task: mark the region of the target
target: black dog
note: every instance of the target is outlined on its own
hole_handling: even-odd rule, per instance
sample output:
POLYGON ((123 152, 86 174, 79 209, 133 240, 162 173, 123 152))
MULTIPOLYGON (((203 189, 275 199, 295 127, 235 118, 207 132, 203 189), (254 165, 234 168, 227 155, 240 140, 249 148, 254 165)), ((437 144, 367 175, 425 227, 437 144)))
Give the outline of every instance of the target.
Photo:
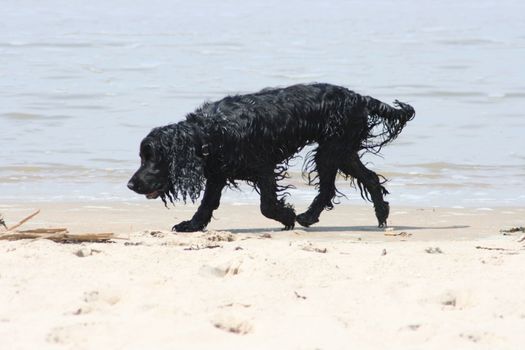
POLYGON ((362 96, 345 88, 327 84, 311 84, 264 90, 253 94, 229 96, 217 102, 206 103, 179 123, 153 129, 142 142, 140 148, 141 166, 128 183, 130 189, 151 199, 161 197, 163 202, 189 199, 194 203, 204 189, 202 201, 192 219, 175 225, 172 230, 192 232, 204 229, 211 219, 213 211, 219 206, 222 189, 226 186, 237 186, 236 180, 243 180, 253 185, 261 196, 260 208, 263 215, 281 222, 287 230, 293 228, 295 221, 306 227, 317 222, 322 211, 333 207, 337 191, 334 182, 338 172, 357 181, 362 197, 372 201, 380 227, 385 227, 390 205, 382 197, 388 192, 377 174, 366 168, 360 160, 360 151, 379 152, 382 146, 396 138, 407 122, 414 117, 415 111, 410 105, 395 101, 396 109, 369 96, 362 96), (304 172, 310 184, 315 184, 319 191, 307 211, 296 216, 294 209, 284 201, 286 186, 278 186, 278 181, 286 177, 287 162, 305 145, 318 144, 305 160, 304 172))

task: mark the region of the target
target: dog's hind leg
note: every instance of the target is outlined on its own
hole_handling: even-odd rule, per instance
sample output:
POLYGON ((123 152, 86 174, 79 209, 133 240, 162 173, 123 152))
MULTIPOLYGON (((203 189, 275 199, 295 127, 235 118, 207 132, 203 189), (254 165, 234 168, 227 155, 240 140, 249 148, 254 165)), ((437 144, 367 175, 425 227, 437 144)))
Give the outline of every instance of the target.
POLYGON ((261 177, 257 180, 256 184, 260 192, 261 199, 260 206, 261 213, 266 217, 280 222, 285 226, 282 230, 289 230, 294 228, 295 220, 295 211, 290 205, 285 203, 284 198, 277 198, 277 185, 275 177, 272 171, 272 174, 267 176, 261 177))
POLYGON ((222 180, 208 180, 207 182, 202 201, 197 211, 193 216, 191 220, 184 221, 172 227, 172 231, 183 232, 191 232, 203 230, 211 220, 213 211, 219 207, 222 190, 226 184, 226 181, 222 180))
POLYGON ((318 177, 318 184, 319 192, 312 202, 307 211, 298 215, 296 219, 299 224, 305 227, 307 227, 319 221, 319 216, 324 209, 332 209, 333 207, 332 201, 336 194, 335 180, 336 178, 338 167, 335 162, 333 151, 328 147, 319 147, 315 155, 316 170, 318 177))
POLYGON ((341 166, 340 169, 343 173, 356 179, 361 191, 363 198, 368 198, 367 191, 370 196, 375 208, 375 213, 378 221, 379 227, 383 227, 387 226, 387 220, 389 213, 389 203, 383 200, 383 195, 389 192, 382 186, 378 175, 374 172, 366 167, 361 161, 357 153, 353 153, 341 166))

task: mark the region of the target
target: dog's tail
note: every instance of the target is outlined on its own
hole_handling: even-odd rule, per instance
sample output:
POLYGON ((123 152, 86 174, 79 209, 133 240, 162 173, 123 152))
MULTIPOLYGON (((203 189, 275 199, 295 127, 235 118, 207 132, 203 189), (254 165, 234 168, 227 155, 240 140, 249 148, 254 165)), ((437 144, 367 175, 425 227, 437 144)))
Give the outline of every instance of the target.
POLYGON ((379 152, 383 146, 392 141, 400 134, 406 123, 415 117, 415 111, 413 107, 408 104, 395 100, 394 104, 395 108, 369 96, 365 96, 364 99, 368 110, 367 129, 367 134, 362 143, 362 148, 375 153, 379 152))

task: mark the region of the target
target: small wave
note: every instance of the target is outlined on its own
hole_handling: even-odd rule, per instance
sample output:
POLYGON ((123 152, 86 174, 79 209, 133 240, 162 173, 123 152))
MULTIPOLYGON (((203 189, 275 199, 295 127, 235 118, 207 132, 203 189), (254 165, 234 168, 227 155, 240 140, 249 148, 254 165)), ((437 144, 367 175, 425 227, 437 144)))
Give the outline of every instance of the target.
POLYGON ((127 42, 27 42, 16 41, 12 42, 0 42, 0 47, 7 48, 82 48, 105 47, 127 47, 131 44, 127 42))
POLYGON ((145 129, 145 127, 143 125, 127 123, 120 123, 119 125, 123 127, 137 129, 145 129))
POLYGON ((99 105, 67 105, 69 106, 64 106, 65 109, 86 110, 108 110, 109 108, 105 106, 99 105))
POLYGON ((70 116, 64 115, 46 115, 30 113, 20 112, 9 112, 7 113, 0 114, 0 116, 10 120, 23 121, 38 121, 36 120, 43 121, 41 120, 49 121, 53 120, 53 121, 70 119, 74 117, 70 116))
POLYGON ((428 90, 430 91, 425 91, 408 93, 408 95, 416 96, 421 97, 487 97, 486 93, 477 91, 463 91, 441 90, 428 90))
POLYGON ((35 120, 40 120, 44 118, 44 116, 42 115, 29 113, 17 112, 11 112, 7 113, 4 113, 0 115, 8 119, 24 121, 35 120))
POLYGON ((117 181, 125 181, 133 171, 132 166, 128 167, 112 167, 110 168, 94 167, 79 165, 58 164, 50 163, 42 163, 44 164, 26 165, 11 165, 0 167, 0 182, 20 182, 49 181, 58 182, 62 180, 77 182, 92 182, 99 178, 102 178, 110 182, 117 181))
POLYGON ((506 93, 505 92, 504 97, 511 98, 517 98, 522 99, 520 98, 525 98, 525 92, 509 92, 511 93, 506 93))
POLYGON ((145 64, 134 66, 127 66, 116 68, 107 68, 106 70, 110 72, 134 72, 149 71, 154 70, 161 66, 160 62, 155 64, 145 64))
POLYGON ((90 158, 89 161, 105 163, 120 164, 125 164, 129 165, 133 164, 134 167, 135 165, 136 161, 125 160, 121 159, 101 158, 90 158))
POLYGON ((443 162, 430 162, 426 163, 402 164, 398 164, 398 166, 403 167, 414 167, 421 168, 433 171, 440 171, 445 169, 460 170, 500 170, 504 168, 517 168, 517 166, 511 165, 495 165, 473 164, 466 164, 443 162))
POLYGON ((42 79, 55 80, 80 80, 81 78, 81 77, 73 75, 50 75, 52 76, 47 76, 42 79))
POLYGON ((33 42, 0 42, 0 47, 5 47, 28 48, 43 48, 62 47, 81 48, 92 47, 93 45, 92 43, 72 42, 68 43, 64 42, 60 43, 41 42, 37 43, 33 42))
POLYGON ((214 42, 180 43, 163 43, 153 44, 153 46, 160 47, 187 49, 200 52, 203 49, 207 50, 220 51, 241 51, 245 49, 244 45, 240 43, 230 42, 214 42))
POLYGON ((442 69, 453 70, 464 70, 469 68, 471 67, 467 65, 455 64, 451 64, 447 65, 442 65, 438 67, 442 69))
POLYGON ((107 94, 91 93, 86 93, 82 94, 76 93, 62 93, 58 94, 47 94, 46 97, 50 99, 65 100, 96 100, 104 98, 106 98, 109 96, 107 94))
POLYGON ((442 90, 426 90, 428 91, 409 92, 404 95, 419 97, 438 97, 442 98, 446 97, 465 98, 474 98, 476 103, 485 100, 485 102, 492 102, 493 100, 508 99, 521 99, 525 98, 525 92, 520 91, 508 92, 493 92, 471 91, 464 91, 442 90))
POLYGON ((440 44, 458 46, 471 46, 486 45, 501 44, 501 42, 495 41, 490 39, 478 38, 459 38, 457 39, 439 39, 434 41, 438 44, 440 44))
POLYGON ((421 84, 386 84, 388 85, 383 85, 375 86, 379 89, 430 89, 435 88, 437 87, 433 85, 421 84))
POLYGON ((309 80, 316 80, 320 79, 324 77, 324 74, 306 73, 271 73, 266 75, 273 78, 281 78, 300 81, 309 80))
POLYGON ((450 189, 459 188, 457 189, 466 188, 490 188, 494 186, 489 183, 482 183, 466 182, 462 181, 464 182, 459 182, 455 183, 451 182, 440 182, 422 183, 418 183, 408 182, 404 185, 407 187, 411 187, 418 188, 418 187, 425 188, 429 187, 434 188, 450 189))

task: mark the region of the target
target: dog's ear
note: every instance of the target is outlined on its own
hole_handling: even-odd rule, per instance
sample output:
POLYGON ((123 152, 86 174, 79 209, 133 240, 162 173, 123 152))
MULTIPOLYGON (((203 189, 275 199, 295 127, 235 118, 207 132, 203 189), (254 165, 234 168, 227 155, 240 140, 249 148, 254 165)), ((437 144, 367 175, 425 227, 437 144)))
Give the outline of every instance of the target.
POLYGON ((203 169, 204 166, 202 158, 197 156, 195 145, 191 136, 191 132, 178 129, 172 140, 168 158, 169 166, 169 178, 171 187, 170 190, 174 200, 182 199, 185 203, 188 198, 194 203, 198 198, 204 187, 205 179, 203 169))

